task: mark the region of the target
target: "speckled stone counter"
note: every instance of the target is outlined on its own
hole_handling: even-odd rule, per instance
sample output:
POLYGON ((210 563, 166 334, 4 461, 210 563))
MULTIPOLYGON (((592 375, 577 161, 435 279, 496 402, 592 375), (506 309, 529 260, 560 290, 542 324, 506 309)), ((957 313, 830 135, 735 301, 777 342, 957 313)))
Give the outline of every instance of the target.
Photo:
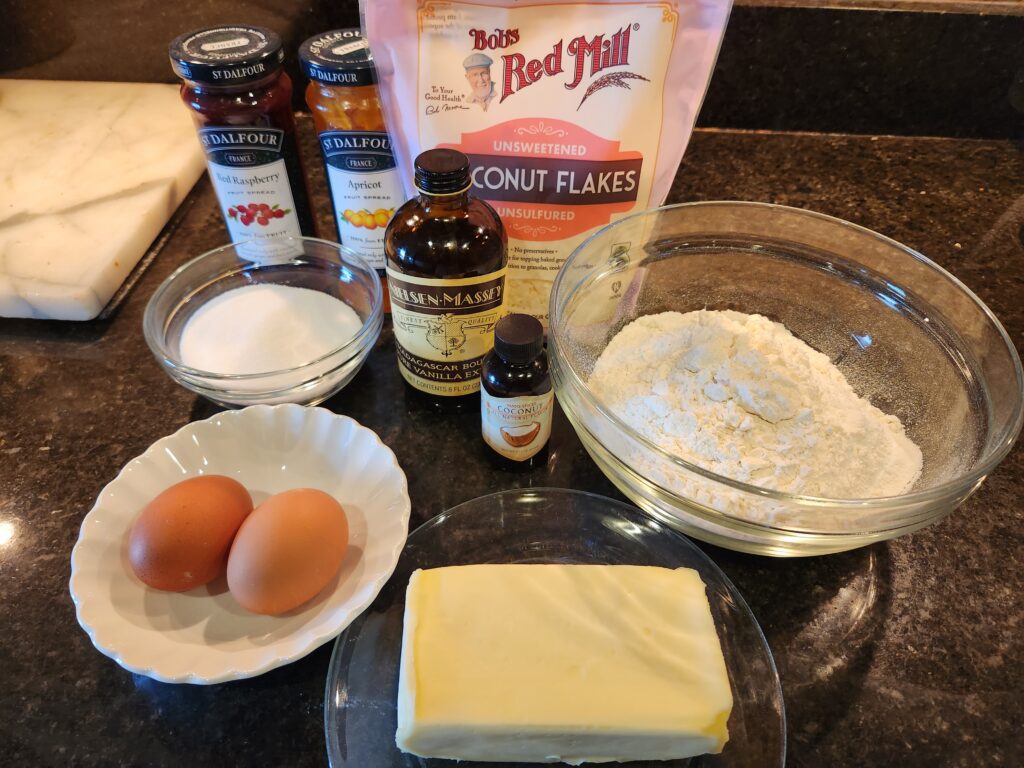
MULTIPOLYGON (((105 483, 152 441, 218 409, 171 383, 151 357, 140 332, 143 308, 151 292, 178 264, 226 240, 211 190, 204 179, 181 226, 111 320, 85 324, 0 320, 0 565, 0 751, 4 765, 62 766, 167 765, 324 765, 323 692, 331 646, 257 679, 210 687, 170 686, 129 674, 95 650, 77 625, 67 588, 69 557, 82 519, 105 483)), ((1024 511, 1024 453, 1018 448, 955 515, 915 535, 852 552, 818 559, 772 560, 704 547, 746 596, 775 653, 787 702, 790 766, 1015 766, 1024 764, 1024 511)), ((994 310, 1018 344, 1024 335, 1024 153, 1012 143, 824 135, 697 131, 672 192, 672 201, 739 198, 807 207, 864 224, 922 251, 961 278, 994 310)), ((407 474, 415 525, 459 502, 500 489, 524 486, 564 486, 620 497, 593 464, 561 414, 556 417, 548 465, 523 475, 492 469, 483 450, 476 414, 443 418, 407 404, 395 365, 392 336, 387 328, 362 373, 326 406, 370 426, 394 450, 407 474)), ((323 183, 313 162, 314 186, 323 183)))

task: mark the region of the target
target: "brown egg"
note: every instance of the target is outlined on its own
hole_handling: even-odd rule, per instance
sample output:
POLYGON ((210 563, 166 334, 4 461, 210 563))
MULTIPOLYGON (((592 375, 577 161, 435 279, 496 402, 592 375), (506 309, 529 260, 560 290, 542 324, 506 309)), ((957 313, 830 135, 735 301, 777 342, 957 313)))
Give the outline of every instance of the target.
POLYGON ((208 583, 224 572, 232 541, 240 526, 254 507, 248 491, 238 482, 225 476, 207 475, 184 480, 166 489, 148 504, 133 524, 129 538, 129 559, 134 572, 146 584, 157 589, 169 591, 185 591, 208 583))
POLYGON ((244 608, 259 614, 279 614, 297 607, 314 597, 334 578, 341 566, 348 543, 348 523, 342 506, 330 495, 314 489, 296 489, 274 495, 259 505, 245 521, 236 536, 228 558, 227 577, 231 593, 244 608))

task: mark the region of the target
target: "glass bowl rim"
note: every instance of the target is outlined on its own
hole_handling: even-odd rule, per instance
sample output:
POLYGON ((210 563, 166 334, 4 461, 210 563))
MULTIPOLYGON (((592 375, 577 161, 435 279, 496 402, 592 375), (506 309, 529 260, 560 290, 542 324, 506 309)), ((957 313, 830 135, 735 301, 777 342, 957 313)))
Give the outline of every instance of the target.
MULTIPOLYGON (((315 359, 294 367, 247 374, 223 374, 190 367, 174 357, 166 347, 163 330, 159 327, 156 306, 158 300, 173 290, 175 281, 185 273, 207 259, 256 241, 250 240, 226 244, 207 251, 177 267, 155 290, 146 305, 143 318, 143 333, 150 350, 169 370, 186 376, 200 378, 213 382, 252 382, 275 376, 290 374, 317 366, 337 356, 352 360, 373 343, 383 323, 383 298, 380 280, 376 278, 376 272, 359 254, 342 244, 320 238, 303 236, 283 238, 280 242, 314 243, 327 246, 343 255, 345 261, 351 261, 357 266, 375 277, 371 282, 371 308, 368 316, 355 336, 344 344, 327 352, 315 359)), ((238 269, 219 275, 202 287, 237 274, 238 269)), ((256 264, 250 268, 260 269, 262 265, 256 264)))
MULTIPOLYGON (((877 510, 900 504, 930 501, 960 492, 981 480, 1003 460, 1015 443, 1024 424, 1024 371, 1019 354, 1002 324, 985 303, 958 278, 921 253, 871 229, 830 215, 791 206, 750 201, 710 200, 673 204, 637 212, 602 227, 579 244, 568 257, 554 280, 550 295, 548 341, 553 350, 554 370, 568 370, 567 384, 614 427, 660 459, 704 478, 742 492, 774 500, 794 502, 801 505, 835 508, 877 510), (654 217, 673 210, 707 208, 716 206, 777 210, 822 221, 866 235, 921 263, 949 282, 978 307, 997 332, 1011 357, 1016 381, 1016 398, 1005 438, 980 456, 973 469, 931 487, 894 496, 862 498, 833 498, 788 493, 732 479, 687 461, 664 450, 636 431, 608 409, 590 390, 574 366, 566 362, 559 365, 559 321, 566 306, 581 287, 582 281, 569 288, 560 303, 558 298, 570 266, 599 238, 625 222, 640 218, 654 217)), ((663 488, 671 496, 685 498, 675 491, 663 488)), ((734 515, 716 510, 731 519, 734 515)), ((734 519, 750 522, 740 517, 734 519)))
MULTIPOLYGON (((366 356, 369 346, 349 356, 329 361, 322 357, 321 362, 330 363, 330 367, 313 375, 305 375, 301 381, 292 382, 258 390, 232 389, 227 386, 230 382, 224 381, 223 375, 219 381, 208 383, 190 376, 177 375, 180 369, 173 369, 172 379, 186 389, 216 402, 230 402, 237 407, 284 404, 276 402, 267 403, 268 399, 294 396, 314 389, 324 381, 338 375, 348 366, 366 356)), ((334 395, 346 386, 345 377, 337 379, 337 388, 332 388, 324 398, 334 395)), ((303 367, 260 375, 269 378, 274 375, 294 374, 303 369, 303 367)), ((309 404, 304 401, 296 400, 287 400, 299 404, 309 404)), ((247 375, 234 375, 234 379, 243 378, 247 375)))

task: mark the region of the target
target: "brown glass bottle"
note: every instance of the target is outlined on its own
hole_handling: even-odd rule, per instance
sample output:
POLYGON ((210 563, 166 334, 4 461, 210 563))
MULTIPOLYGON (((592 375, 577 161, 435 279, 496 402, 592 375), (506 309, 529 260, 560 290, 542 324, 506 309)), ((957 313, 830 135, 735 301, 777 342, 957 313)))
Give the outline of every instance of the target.
POLYGON ((397 209, 386 230, 384 243, 388 283, 400 373, 418 398, 442 410, 460 410, 476 403, 480 384, 480 365, 493 344, 495 323, 506 313, 505 278, 507 267, 507 235, 496 212, 487 203, 470 195, 470 170, 468 158, 457 150, 435 149, 424 152, 415 159, 415 185, 420 194, 397 209))
POLYGON ((523 314, 511 314, 499 321, 495 333, 494 349, 485 357, 482 366, 481 416, 483 440, 492 450, 496 463, 509 467, 531 467, 545 462, 547 444, 550 436, 554 397, 544 345, 543 327, 536 318, 523 314))

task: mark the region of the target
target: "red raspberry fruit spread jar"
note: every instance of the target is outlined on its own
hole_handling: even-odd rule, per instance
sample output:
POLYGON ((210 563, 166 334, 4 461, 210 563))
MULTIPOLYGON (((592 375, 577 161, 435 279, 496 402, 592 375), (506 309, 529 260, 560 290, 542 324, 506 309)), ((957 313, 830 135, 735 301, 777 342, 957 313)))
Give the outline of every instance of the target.
POLYGON ((192 115, 207 159, 210 178, 220 203, 232 243, 249 242, 242 254, 256 258, 285 251, 284 238, 315 234, 305 179, 297 146, 291 80, 282 68, 284 55, 281 37, 269 30, 253 26, 218 26, 195 31, 176 38, 168 48, 173 69, 182 79, 181 96, 192 115))

